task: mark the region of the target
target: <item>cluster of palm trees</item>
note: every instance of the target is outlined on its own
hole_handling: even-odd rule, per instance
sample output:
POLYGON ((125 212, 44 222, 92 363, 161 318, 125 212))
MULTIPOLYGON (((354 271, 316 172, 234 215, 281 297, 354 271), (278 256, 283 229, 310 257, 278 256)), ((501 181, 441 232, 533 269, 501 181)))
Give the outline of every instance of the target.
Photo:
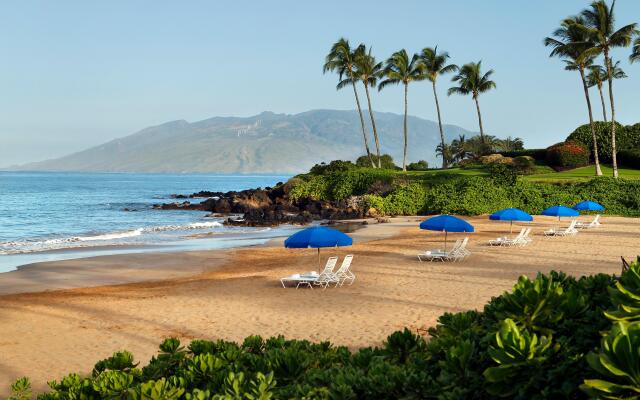
MULTIPOLYGON (((496 87, 496 83, 491 80, 492 70, 483 74, 481 70, 481 62, 465 64, 461 67, 448 63, 449 55, 445 52, 438 52, 437 47, 423 49, 420 53, 409 56, 405 49, 394 52, 384 63, 377 61, 365 44, 361 44, 352 50, 348 40, 341 38, 334 44, 326 57, 323 72, 334 71, 339 75, 338 90, 350 86, 353 90, 360 119, 365 150, 372 167, 381 167, 380 141, 371 104, 370 88, 377 87, 379 91, 391 85, 403 84, 404 93, 404 123, 403 127, 404 139, 403 161, 402 168, 406 172, 408 139, 407 115, 408 111, 408 86, 413 82, 428 80, 432 85, 438 119, 441 146, 446 146, 444 135, 440 106, 437 94, 436 85, 439 76, 455 72, 452 81, 457 84, 449 89, 447 94, 471 95, 476 105, 480 130, 480 138, 483 144, 485 138, 478 98, 480 94, 496 87), (376 147, 376 158, 372 156, 357 88, 358 83, 362 84, 366 94, 373 135, 376 147)), ((443 156, 443 169, 448 167, 448 158, 443 156)))
POLYGON ((566 64, 565 69, 579 72, 582 83, 587 106, 593 141, 593 151, 596 168, 596 175, 602 175, 599 159, 597 137, 594 124, 589 88, 596 86, 599 90, 603 111, 603 119, 607 121, 606 106, 602 89, 606 81, 608 88, 608 101, 611 113, 611 137, 613 176, 618 177, 616 138, 615 103, 613 84, 614 79, 627 77, 619 66, 619 62, 614 62, 611 57, 611 52, 613 48, 633 46, 630 62, 640 61, 640 33, 636 23, 628 24, 616 30, 614 14, 615 0, 608 6, 605 0, 596 0, 578 15, 566 18, 561 22, 561 26, 553 32, 553 36, 545 38, 544 42, 546 46, 552 47, 551 57, 561 57, 566 64), (596 59, 602 55, 603 66, 595 64, 596 59))
POLYGON ((439 144, 436 149, 436 154, 446 160, 448 165, 452 165, 465 159, 478 157, 484 154, 498 152, 510 152, 524 149, 524 143, 522 139, 517 137, 512 139, 511 135, 503 140, 491 135, 484 135, 484 141, 479 135, 468 138, 464 135, 460 135, 449 144, 439 144))

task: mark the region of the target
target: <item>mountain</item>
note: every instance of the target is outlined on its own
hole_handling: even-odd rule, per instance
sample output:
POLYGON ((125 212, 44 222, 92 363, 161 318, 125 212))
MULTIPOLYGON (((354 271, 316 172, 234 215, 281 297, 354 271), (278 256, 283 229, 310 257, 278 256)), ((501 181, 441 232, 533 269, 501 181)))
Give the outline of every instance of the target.
MULTIPOLYGON (((104 172, 139 172, 294 173, 306 171, 315 164, 336 159, 353 160, 364 153, 359 117, 357 111, 313 110, 293 115, 266 112, 250 117, 216 117, 192 123, 182 120, 170 122, 147 128, 128 136, 60 158, 13 167, 14 170, 79 171, 104 172)), ((432 167, 441 162, 436 160, 435 149, 439 142, 438 126, 436 122, 410 116, 408 120, 409 134, 408 161, 426 159, 432 167)), ((374 113, 379 134, 382 152, 391 154, 399 165, 402 161, 403 131, 403 116, 391 113, 374 113)), ((457 126, 444 125, 447 141, 463 133, 468 137, 475 134, 457 126)), ((375 153, 375 146, 369 125, 367 125, 371 150, 375 153)))

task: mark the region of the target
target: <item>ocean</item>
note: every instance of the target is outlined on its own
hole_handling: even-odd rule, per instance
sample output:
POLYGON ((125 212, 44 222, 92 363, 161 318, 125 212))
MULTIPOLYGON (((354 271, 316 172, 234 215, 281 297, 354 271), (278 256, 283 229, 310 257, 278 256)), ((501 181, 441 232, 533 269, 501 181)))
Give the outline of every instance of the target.
MULTIPOLYGON (((290 234, 294 228, 286 226, 275 228, 230 227, 222 225, 222 219, 206 217, 206 212, 183 210, 157 210, 152 208, 153 204, 176 201, 171 194, 189 194, 203 190, 226 191, 271 186, 287 180, 289 176, 269 175, 158 174, 106 173, 4 172, 0 172, 0 272, 6 272, 29 263, 102 255, 137 252, 199 250, 245 246, 263 243, 274 237, 290 234)), ((205 199, 191 199, 193 203, 205 199)))

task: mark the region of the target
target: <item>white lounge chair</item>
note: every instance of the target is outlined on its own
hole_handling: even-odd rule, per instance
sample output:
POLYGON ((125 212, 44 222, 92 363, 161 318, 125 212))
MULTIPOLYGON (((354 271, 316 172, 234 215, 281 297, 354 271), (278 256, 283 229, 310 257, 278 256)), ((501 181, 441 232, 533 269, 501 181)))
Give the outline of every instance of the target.
POLYGON ((342 264, 339 268, 334 274, 336 286, 341 286, 348 280, 350 281, 349 285, 352 285, 356 278, 354 273, 350 269, 351 264, 353 259, 353 255, 346 255, 343 260, 342 264))
POLYGON ((515 243, 519 243, 525 234, 527 228, 522 228, 520 232, 516 237, 512 239, 507 237, 500 237, 494 240, 490 240, 488 245, 497 246, 510 246, 514 244, 515 243))
POLYGON ((533 242, 533 238, 530 236, 532 229, 533 228, 527 228, 527 229, 525 232, 525 233, 522 238, 522 246, 528 245, 529 244, 533 242))
POLYGON ((557 230, 554 228, 549 229, 551 230, 544 231, 544 235, 547 236, 572 236, 578 233, 577 229, 574 227, 576 227, 577 219, 576 221, 575 219, 571 221, 570 225, 566 228, 562 230, 557 230))
POLYGON ((600 214, 597 214, 591 222, 577 222, 575 227, 578 229, 587 229, 596 228, 600 226, 602 224, 599 222, 600 216, 600 214))
POLYGON ((326 287, 330 283, 335 281, 333 270, 339 257, 329 257, 323 271, 319 274, 315 271, 292 275, 287 277, 281 278, 281 283, 284 288, 287 288, 286 283, 295 282, 297 290, 301 285, 309 287, 313 289, 313 285, 318 285, 326 287))
POLYGON ((451 261, 462 261, 471 255, 471 253, 467 248, 467 246, 469 239, 468 237, 465 237, 462 242, 458 249, 453 249, 450 253, 448 259, 451 261))
POLYGON ((452 248, 451 252, 447 252, 439 249, 434 250, 426 251, 417 255, 420 262, 427 261, 444 261, 448 259, 450 253, 455 252, 461 245, 463 240, 457 240, 452 248))
POLYGON ((460 261, 466 258, 472 254, 466 247, 468 243, 468 238, 464 238, 463 240, 457 240, 453 247, 451 251, 448 252, 439 250, 432 251, 428 251, 423 254, 418 255, 419 261, 460 261))

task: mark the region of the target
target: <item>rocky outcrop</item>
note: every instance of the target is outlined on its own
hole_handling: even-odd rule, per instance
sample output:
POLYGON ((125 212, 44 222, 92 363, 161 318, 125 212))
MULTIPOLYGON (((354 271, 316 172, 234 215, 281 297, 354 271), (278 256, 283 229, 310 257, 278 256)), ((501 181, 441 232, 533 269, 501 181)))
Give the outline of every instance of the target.
POLYGON ((188 200, 163 204, 153 205, 155 209, 170 210, 181 209, 205 211, 210 212, 212 216, 228 216, 226 223, 232 225, 259 226, 273 226, 281 224, 306 224, 314 220, 330 220, 363 218, 367 214, 360 198, 354 197, 340 201, 321 201, 309 199, 292 200, 289 196, 285 185, 279 185, 274 188, 254 189, 239 191, 231 191, 227 193, 203 191, 189 195, 173 195, 174 199, 190 199, 207 197, 199 203, 193 203, 188 200))

